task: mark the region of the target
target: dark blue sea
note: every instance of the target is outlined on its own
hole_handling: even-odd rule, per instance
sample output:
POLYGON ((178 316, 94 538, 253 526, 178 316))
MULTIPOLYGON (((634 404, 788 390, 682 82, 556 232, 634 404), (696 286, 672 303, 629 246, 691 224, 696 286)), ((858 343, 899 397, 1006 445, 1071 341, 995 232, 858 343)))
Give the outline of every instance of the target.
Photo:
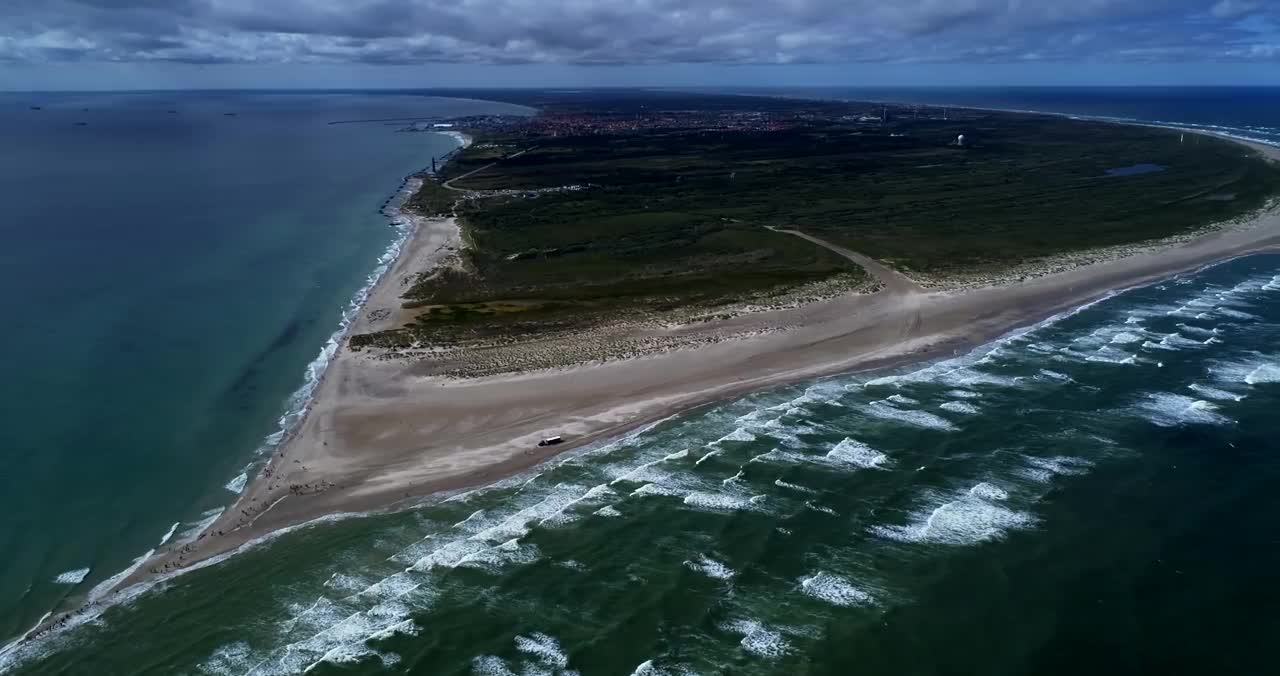
MULTIPOLYGON (((296 531, 216 566, 191 572, 76 621, 76 627, 0 656, 0 670, 26 674, 951 674, 1274 673, 1269 641, 1280 634, 1275 583, 1280 541, 1272 523, 1280 516, 1280 255, 1248 257, 1124 292, 1029 327, 966 354, 883 373, 843 376, 772 390, 669 419, 590 451, 569 454, 524 476, 394 515, 358 518, 296 531)), ((34 183, 48 190, 19 237, 28 254, 4 258, 6 289, 18 288, 6 379, 20 378, 21 390, 6 395, 4 608, 16 608, 18 632, 60 593, 81 593, 163 537, 170 523, 188 526, 229 498, 222 484, 235 477, 287 408, 311 363, 397 232, 376 207, 394 190, 399 176, 437 147, 392 133, 366 160, 401 152, 349 220, 330 218, 284 188, 237 219, 187 220, 229 206, 212 196, 241 193, 222 186, 236 179, 213 170, 161 208, 141 199, 101 241, 81 251, 73 224, 91 220, 94 205, 123 209, 113 195, 132 182, 34 183), (232 222, 246 243, 265 238, 262 250, 188 231, 232 222), (253 217, 281 196, 305 217, 253 217), (189 252, 139 281, 139 262, 189 252), (276 316, 275 329, 246 334, 244 326, 276 316), (83 581, 57 579, 62 572, 90 568, 83 581), (86 504, 63 508, 67 492, 86 504)), ((1259 112, 1229 121, 1209 114, 1219 110, 1225 90, 925 92, 932 102, 1229 127, 1259 139, 1278 135, 1273 92, 1238 92, 1238 108, 1259 112)), ((360 163, 351 156, 386 130, 365 127, 344 151, 347 164, 312 161, 299 190, 318 176, 340 181, 360 163)), ((97 157, 100 182, 126 162, 97 157)), ((209 124, 241 124, 209 113, 209 124)))
POLYGON ((824 88, 790 88, 734 90, 810 98, 983 108, 1017 111, 1053 113, 1103 119, 1173 125, 1209 130, 1272 144, 1280 143, 1280 87, 1085 87, 883 88, 828 87, 824 88))

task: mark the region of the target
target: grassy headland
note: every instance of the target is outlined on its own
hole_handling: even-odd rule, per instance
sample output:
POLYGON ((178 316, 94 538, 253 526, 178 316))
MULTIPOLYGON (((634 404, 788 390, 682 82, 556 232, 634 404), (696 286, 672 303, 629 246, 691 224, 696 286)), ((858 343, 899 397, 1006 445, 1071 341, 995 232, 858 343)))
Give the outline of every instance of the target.
POLYGON ((1030 115, 731 97, 678 97, 667 93, 653 98, 539 100, 544 113, 530 121, 476 125, 477 143, 460 154, 412 200, 412 206, 427 215, 457 210, 466 246, 460 264, 423 277, 405 293, 406 306, 423 309, 409 327, 354 338, 353 346, 495 340, 574 329, 623 318, 656 317, 673 311, 759 303, 802 289, 836 292, 866 283, 865 274, 847 260, 821 247, 765 226, 796 228, 910 272, 936 276, 1005 267, 1073 251, 1146 241, 1199 229, 1256 210, 1280 187, 1280 170, 1235 143, 1167 130, 1030 115))

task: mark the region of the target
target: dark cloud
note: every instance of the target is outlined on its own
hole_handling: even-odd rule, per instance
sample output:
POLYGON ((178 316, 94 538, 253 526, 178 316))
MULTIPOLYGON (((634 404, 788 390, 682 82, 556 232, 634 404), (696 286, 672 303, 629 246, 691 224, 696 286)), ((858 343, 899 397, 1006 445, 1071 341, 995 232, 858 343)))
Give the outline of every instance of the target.
POLYGON ((554 63, 585 64, 935 62, 1273 60, 1280 58, 1280 0, 723 0, 717 3, 687 0, 6 0, 0 11, 0 60, 23 62, 60 61, 138 61, 286 63, 306 62, 395 64, 440 63, 554 63))

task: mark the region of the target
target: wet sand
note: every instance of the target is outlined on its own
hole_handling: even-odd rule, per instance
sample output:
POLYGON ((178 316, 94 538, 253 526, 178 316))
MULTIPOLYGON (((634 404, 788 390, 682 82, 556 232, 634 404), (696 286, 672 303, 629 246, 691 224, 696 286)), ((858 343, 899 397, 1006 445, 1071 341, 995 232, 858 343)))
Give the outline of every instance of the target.
MULTIPOLYGON (((1232 229, 1213 232, 1186 243, 1015 283, 966 290, 929 291, 883 266, 867 267, 884 285, 874 294, 848 295, 799 307, 738 316, 718 323, 713 330, 749 337, 630 359, 544 371, 460 380, 434 376, 424 364, 380 359, 343 347, 327 370, 303 422, 234 504, 196 541, 158 554, 122 583, 121 587, 168 576, 221 558, 276 532, 337 514, 360 513, 406 506, 432 494, 478 486, 521 472, 554 455, 617 436, 680 411, 763 388, 825 376, 950 356, 1123 288, 1144 284, 1237 256, 1280 248, 1280 208, 1273 208, 1232 229), (550 435, 564 435, 565 444, 541 449, 536 442, 550 435)), ((458 228, 452 219, 415 219, 416 228, 390 272, 378 283, 351 332, 388 328, 402 320, 399 296, 414 275, 447 259, 458 245, 458 228)), ((1280 148, 1250 144, 1274 160, 1280 160, 1280 148)))

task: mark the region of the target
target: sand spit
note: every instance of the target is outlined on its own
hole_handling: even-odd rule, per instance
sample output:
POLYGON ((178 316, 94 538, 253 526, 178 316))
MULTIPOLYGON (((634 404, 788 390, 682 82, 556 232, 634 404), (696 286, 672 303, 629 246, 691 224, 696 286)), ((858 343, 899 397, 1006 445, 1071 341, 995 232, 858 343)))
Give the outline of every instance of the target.
MULTIPOLYGON (((948 356, 1091 301, 1117 289, 1140 285, 1241 255, 1280 248, 1280 207, 1273 206, 1247 220, 1184 242, 1135 248, 1131 254, 1035 275, 993 279, 972 288, 930 289, 927 281, 869 268, 881 283, 875 293, 852 293, 797 306, 745 313, 706 323, 697 330, 733 339, 706 341, 575 366, 463 379, 440 376, 433 365, 396 359, 382 360, 342 347, 327 369, 304 420, 232 506, 195 541, 163 549, 120 584, 120 588, 163 577, 232 552, 277 531, 339 513, 358 513, 404 506, 430 494, 484 484, 520 472, 556 454, 623 433, 679 411, 762 388, 828 375, 948 356), (566 444, 540 449, 539 438, 563 434, 566 444)), ((421 271, 449 262, 461 246, 456 221, 413 216, 415 229, 396 262, 374 290, 351 331, 360 332, 392 327, 403 319, 399 296, 421 271)), ((1280 148, 1248 143, 1274 160, 1280 160, 1280 148)), ((674 336, 691 330, 679 325, 667 331, 674 336)))

